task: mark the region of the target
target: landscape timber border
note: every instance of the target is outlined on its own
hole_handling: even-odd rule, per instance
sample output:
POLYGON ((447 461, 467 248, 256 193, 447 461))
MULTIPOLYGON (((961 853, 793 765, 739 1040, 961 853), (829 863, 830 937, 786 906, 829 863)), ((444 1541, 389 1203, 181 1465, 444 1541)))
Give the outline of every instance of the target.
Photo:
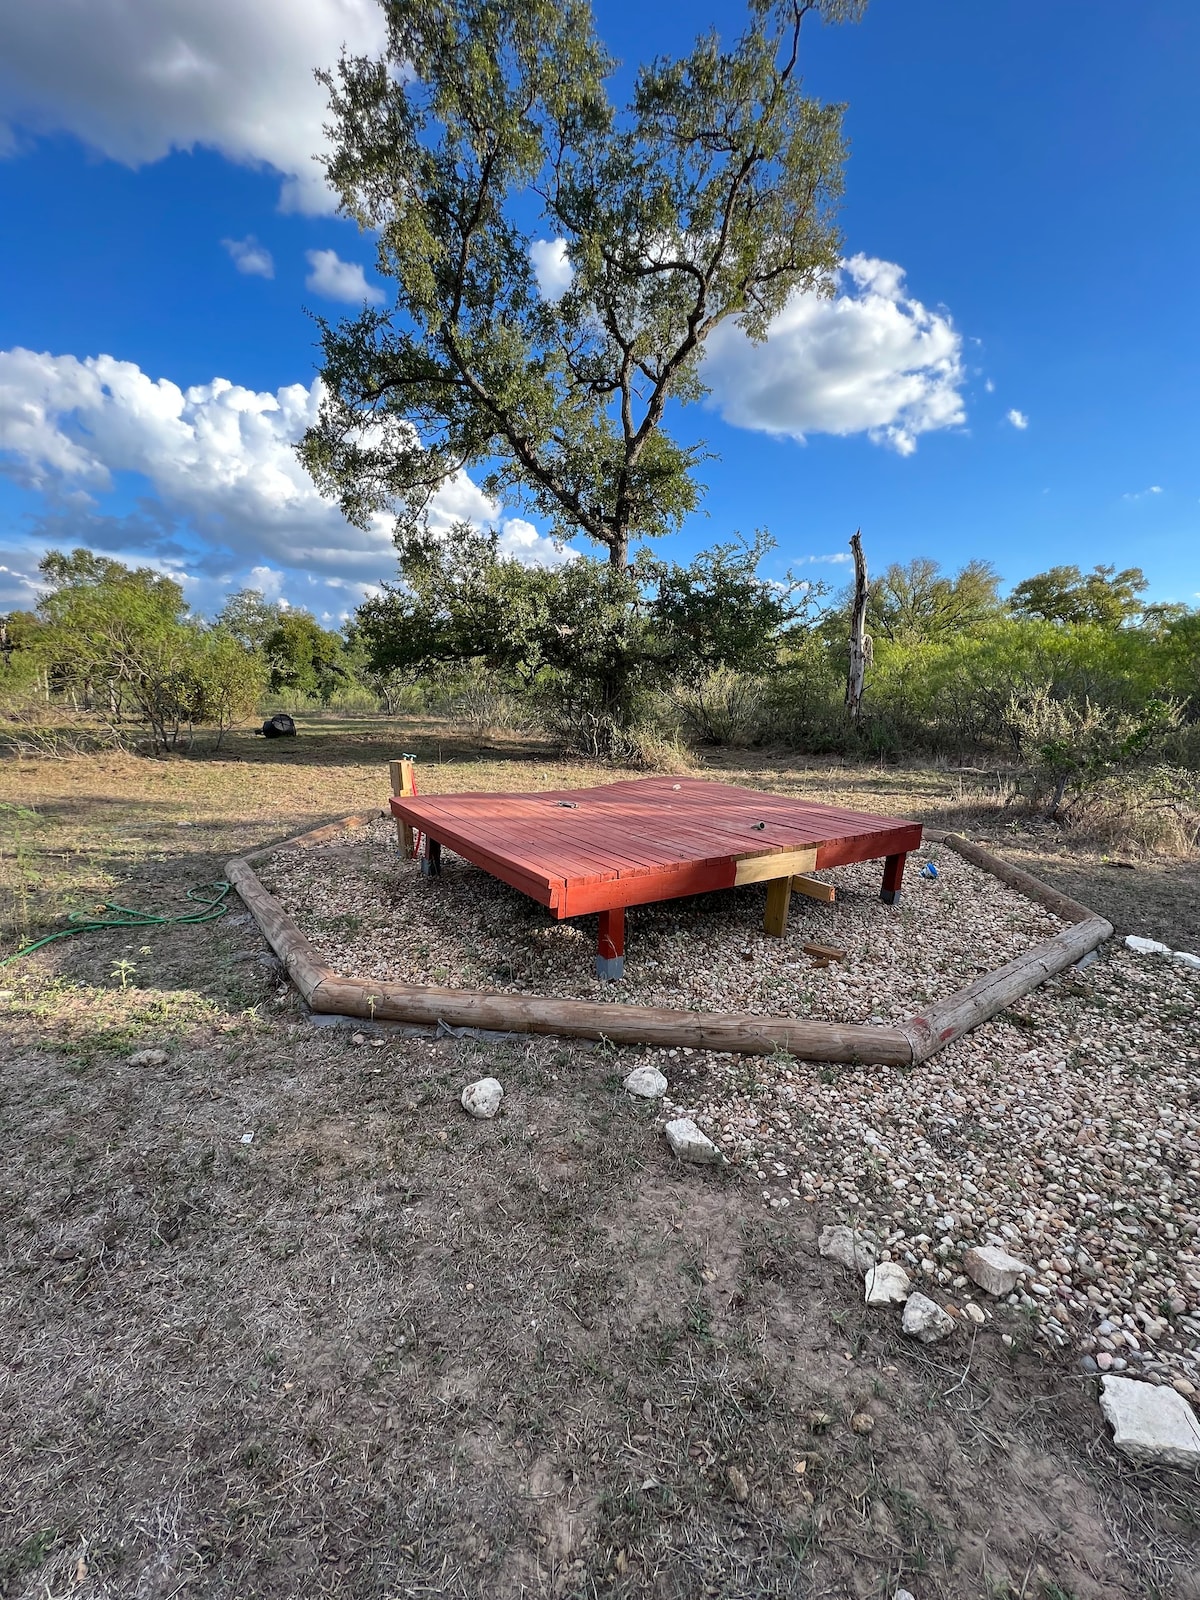
POLYGON ((527 1033, 750 1054, 784 1052, 801 1059, 869 1065, 916 1066, 1045 981, 1072 966, 1114 934, 1110 922, 983 847, 956 834, 926 830, 925 840, 942 844, 1058 916, 1068 927, 1012 961, 895 1026, 833 1023, 728 1012, 708 1013, 364 979, 335 973, 256 875, 253 864, 281 851, 306 848, 391 815, 378 809, 343 817, 229 862, 224 870, 311 1011, 322 1014, 430 1026, 441 1024, 500 1032, 527 1033))

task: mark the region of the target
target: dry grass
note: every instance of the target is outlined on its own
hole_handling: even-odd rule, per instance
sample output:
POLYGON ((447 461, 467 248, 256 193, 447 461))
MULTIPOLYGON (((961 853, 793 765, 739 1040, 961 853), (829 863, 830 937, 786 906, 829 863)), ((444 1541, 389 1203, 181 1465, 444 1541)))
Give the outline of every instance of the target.
MULTIPOLYGON (((1089 1383, 1037 1347, 1020 1322, 936 1354, 910 1348, 816 1249, 817 1208, 766 1214, 733 1175, 674 1169, 649 1125, 654 1113, 619 1092, 631 1056, 543 1041, 494 1044, 388 1035, 379 1049, 302 1021, 252 923, 65 941, 0 976, 0 1125, 5 1268, 0 1289, 0 1594, 29 1600, 206 1597, 599 1596, 891 1596, 901 1583, 921 1599, 1200 1596, 1200 1489, 1180 1475, 1129 1470, 1109 1447, 1089 1383), (454 1104, 459 1087, 488 1070, 506 1082, 505 1114, 493 1124, 470 1123, 454 1104), (165 1066, 131 1069, 124 1056, 149 1044, 169 1050, 165 1066), (136 966, 124 989, 112 973, 120 959, 136 966), (869 1435, 848 1426, 863 1410, 875 1419, 869 1435)), ((430 730, 340 726, 279 747, 242 741, 220 762, 99 759, 5 764, 0 799, 35 812, 5 844, 7 938, 100 895, 146 903, 216 875, 229 854, 380 800, 385 755, 416 747, 427 787, 521 787, 596 780, 517 745, 482 756, 430 730)), ((955 790, 945 775, 750 769, 728 774, 949 819, 955 790)), ((1194 902, 1194 886, 1163 897, 1168 916, 1194 902)))

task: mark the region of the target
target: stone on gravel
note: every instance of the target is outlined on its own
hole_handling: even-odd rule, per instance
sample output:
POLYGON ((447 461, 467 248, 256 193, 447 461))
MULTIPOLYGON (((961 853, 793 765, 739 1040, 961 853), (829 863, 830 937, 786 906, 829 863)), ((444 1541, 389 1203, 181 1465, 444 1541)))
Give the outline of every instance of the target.
POLYGON ((834 1225, 823 1228, 818 1241, 819 1252, 822 1257, 835 1260, 850 1270, 864 1275, 875 1265, 876 1253, 874 1245, 862 1235, 845 1225, 834 1225))
POLYGON ((498 1080, 492 1077, 486 1077, 469 1085, 462 1091, 461 1102, 464 1110, 474 1117, 480 1119, 492 1119, 497 1115, 504 1093, 503 1087, 498 1080))
POLYGON ((649 1099, 661 1098, 666 1092, 668 1086, 666 1077, 654 1067, 642 1066, 631 1071, 624 1081, 623 1087, 630 1094, 649 1099))
POLYGON ((1189 1468, 1200 1467, 1200 1424, 1187 1401, 1172 1388, 1154 1385, 1129 1378, 1106 1376, 1101 1380, 1100 1407, 1113 1429, 1115 1446, 1133 1459, 1189 1468))
POLYGON ((713 1142, 689 1118, 679 1118, 667 1123, 664 1131, 671 1150, 677 1158, 699 1164, 718 1164, 723 1160, 722 1155, 713 1142))
POLYGON ((1033 1271, 1028 1264, 1000 1249, 992 1246, 980 1246, 967 1251, 963 1258, 964 1270, 974 1283, 991 1295, 998 1296, 1009 1294, 1014 1290, 1020 1277, 1033 1271))
POLYGON ((1174 951, 1171 960, 1179 965, 1196 970, 1200 970, 1200 957, 1190 952, 1182 951, 1174 951))
POLYGON ((928 1297, 918 1291, 910 1295, 905 1304, 901 1331, 926 1343, 936 1342, 953 1332, 955 1324, 949 1314, 928 1297))
POLYGON ((911 1287, 908 1273, 896 1263, 884 1262, 870 1269, 866 1274, 865 1295, 867 1305, 879 1306, 905 1302, 909 1296, 911 1287))
POLYGON ((1153 954, 1171 955, 1173 953, 1170 946, 1155 940, 1129 934, 1124 941, 1127 948, 1137 953, 1146 955, 1153 954))
POLYGON ((967 1302, 963 1308, 966 1315, 971 1321, 977 1325, 982 1325, 986 1319, 986 1315, 982 1308, 973 1302, 967 1302))
POLYGON ((159 1049, 146 1049, 137 1052, 128 1057, 126 1064, 132 1067, 153 1067, 163 1065, 168 1059, 167 1051, 159 1049))

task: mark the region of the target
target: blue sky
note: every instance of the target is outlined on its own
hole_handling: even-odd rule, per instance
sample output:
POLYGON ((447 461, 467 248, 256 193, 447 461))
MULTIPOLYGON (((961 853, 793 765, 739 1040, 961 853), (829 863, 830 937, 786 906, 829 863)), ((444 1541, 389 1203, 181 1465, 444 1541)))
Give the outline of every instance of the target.
MULTIPOLYGON (((778 560, 840 582, 847 538, 860 525, 872 567, 920 555, 953 566, 989 558, 1009 583, 1056 562, 1141 564, 1156 599, 1200 599, 1200 467, 1197 306, 1200 10, 1192 0, 1054 5, 1024 12, 951 0, 875 0, 859 27, 809 30, 804 69, 811 92, 846 103, 850 157, 842 219, 849 268, 833 306, 796 305, 764 348, 750 352, 732 335, 713 348, 711 402, 676 416, 679 433, 708 441, 705 509, 673 543, 678 555, 765 525, 779 542, 778 560)), ((332 60, 342 39, 368 49, 379 36, 374 0, 91 0, 43 0, 0 15, 0 508, 0 606, 30 603, 37 557, 46 544, 87 543, 184 574, 201 610, 246 582, 334 619, 394 568, 385 530, 349 531, 307 485, 289 450, 314 405, 314 329, 304 307, 334 316, 376 285, 370 241, 332 213, 309 153, 318 142, 322 103, 309 69, 332 60)), ((600 0, 597 26, 625 69, 658 52, 680 53, 700 27, 737 32, 740 6, 600 0)), ((442 515, 497 519, 510 549, 534 559, 545 549, 537 530, 466 483, 446 492, 442 515)))

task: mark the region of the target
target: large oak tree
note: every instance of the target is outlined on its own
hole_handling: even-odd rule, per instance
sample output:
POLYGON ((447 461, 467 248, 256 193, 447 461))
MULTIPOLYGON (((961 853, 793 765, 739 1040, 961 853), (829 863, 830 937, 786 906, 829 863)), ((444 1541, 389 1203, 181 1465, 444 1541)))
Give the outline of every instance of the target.
POLYGON ((729 47, 710 34, 679 59, 659 59, 639 69, 628 105, 615 108, 606 88, 614 65, 596 35, 587 0, 382 0, 389 29, 385 59, 347 57, 323 79, 331 95, 333 152, 327 170, 344 212, 377 235, 379 272, 394 283, 394 304, 321 329, 326 400, 299 448, 316 481, 360 525, 383 509, 396 513, 400 541, 420 533, 431 496, 460 468, 479 472, 485 491, 547 519, 558 537, 588 536, 623 568, 633 542, 670 533, 699 502, 702 444, 678 442, 665 427, 669 403, 702 396, 701 355, 712 329, 731 317, 756 341, 795 290, 827 290, 841 245, 834 220, 843 163, 842 110, 805 94, 799 69, 801 26, 814 14, 829 22, 857 19, 867 0, 749 0, 745 32, 729 47), (561 269, 556 288, 540 291, 530 248, 539 239, 561 269))

